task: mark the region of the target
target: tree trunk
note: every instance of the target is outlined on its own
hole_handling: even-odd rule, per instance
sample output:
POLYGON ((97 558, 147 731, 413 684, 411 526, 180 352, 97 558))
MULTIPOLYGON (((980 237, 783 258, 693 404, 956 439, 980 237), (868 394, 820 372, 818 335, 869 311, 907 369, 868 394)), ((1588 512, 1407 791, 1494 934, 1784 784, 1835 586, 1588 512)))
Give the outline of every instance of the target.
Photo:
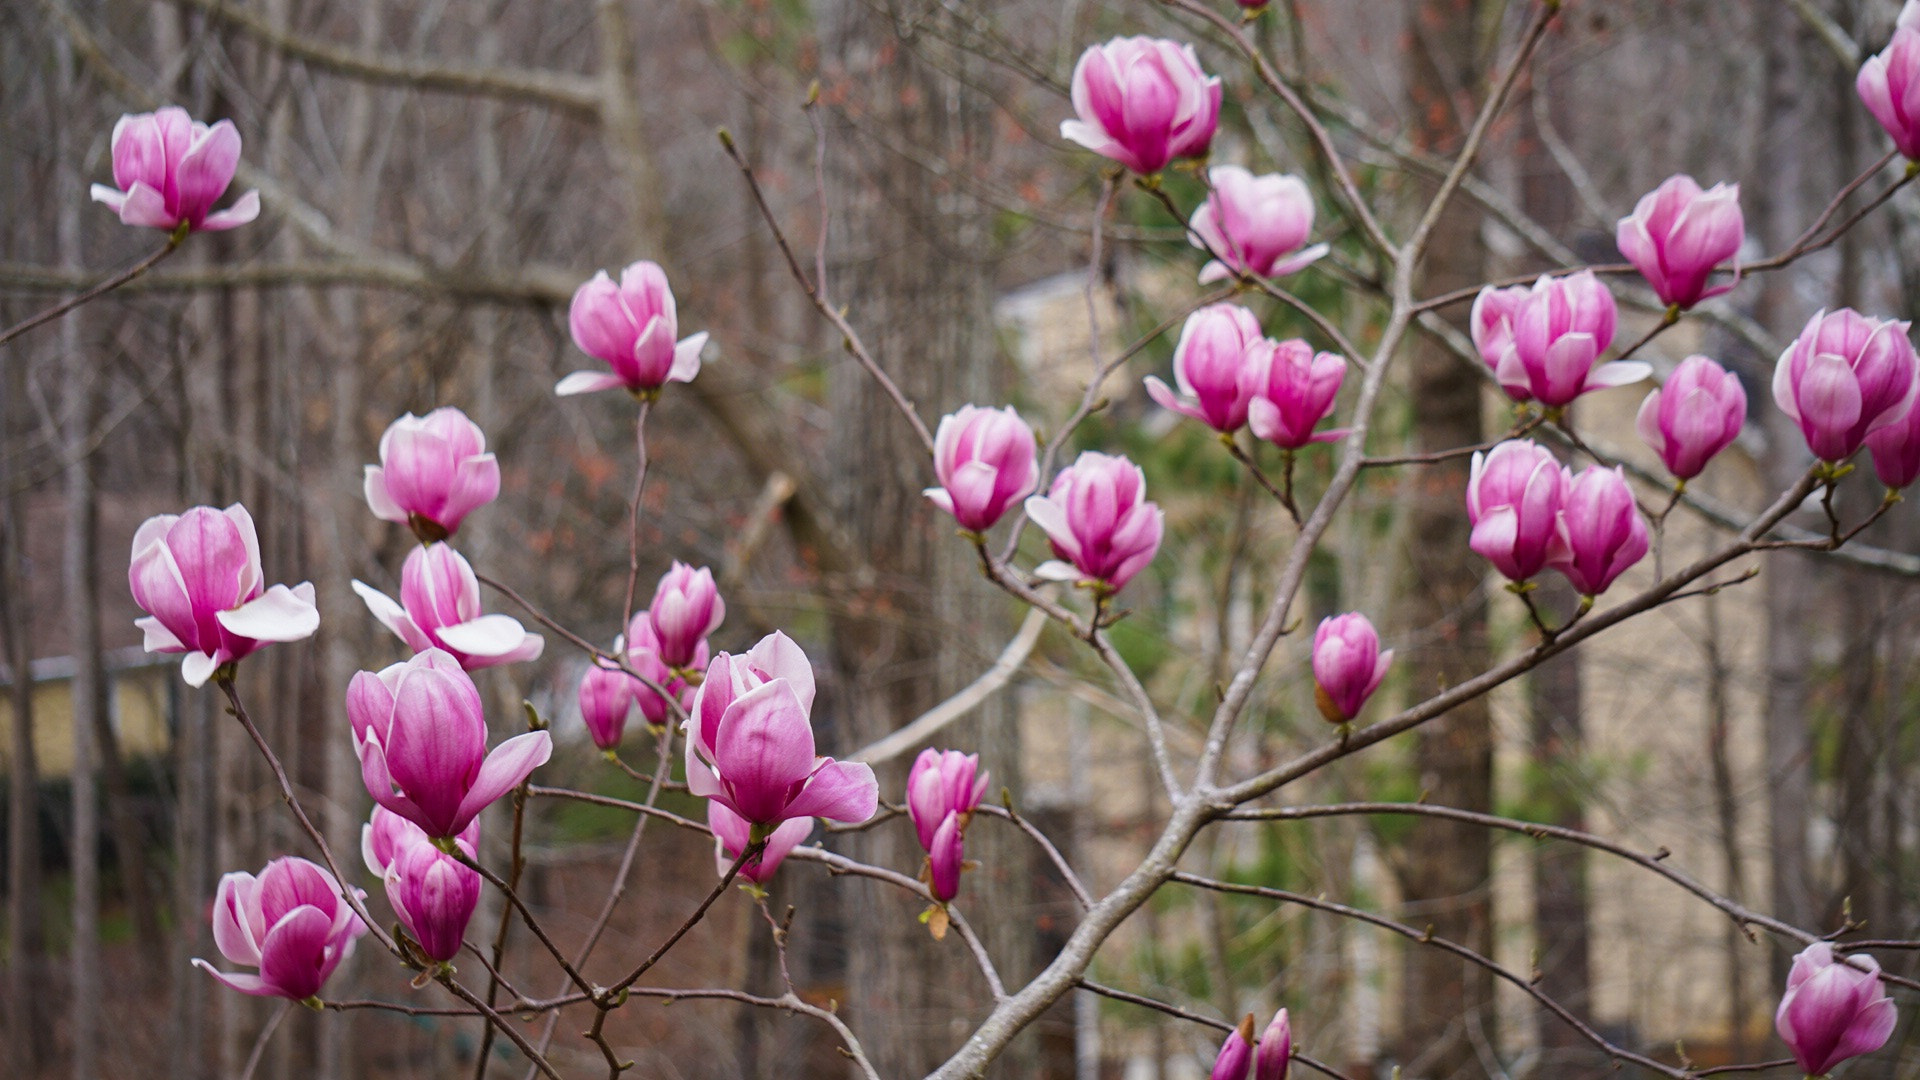
MULTIPOLYGON (((847 723, 839 737, 851 748, 892 732, 978 674, 983 627, 1003 622, 967 552, 919 494, 931 479, 925 451, 890 400, 854 362, 845 359, 831 371, 835 424, 828 452, 840 519, 870 568, 856 577, 827 582, 832 624, 833 703, 847 723)), ((962 403, 998 401, 997 352, 991 329, 992 245, 979 208, 906 159, 864 139, 849 125, 834 125, 829 144, 833 208, 830 297, 847 304, 868 345, 928 420, 962 403)), ((882 1076, 923 1076, 951 1054, 992 1002, 956 934, 936 943, 897 890, 861 881, 846 894, 849 933, 858 926, 863 944, 850 950, 849 995, 856 1027, 882 1076)), ((963 72, 983 67, 976 59, 936 44, 930 35, 902 41, 885 5, 833 4, 823 32, 853 106, 870 122, 943 160, 982 160, 993 146, 988 111, 961 79, 937 71, 919 50, 940 49, 940 68, 963 72)), ((967 834, 968 855, 982 867, 968 875, 955 906, 972 914, 1009 980, 1027 967, 1020 939, 995 942, 991 924, 1019 925, 1026 898, 1025 856, 1002 829, 974 827, 967 834)), ((942 734, 940 745, 980 750, 995 789, 1018 789, 1018 741, 1009 710, 997 699, 942 734)), ((925 858, 905 823, 860 834, 849 844, 858 858, 881 865, 916 867, 925 858)), ((909 757, 878 769, 883 796, 901 799, 909 757)), ((1024 1076, 1023 1047, 1002 1058, 996 1069, 1024 1076)))
MULTIPOLYGON (((1461 496, 1470 470, 1467 459, 1456 458, 1422 470, 1408 504, 1412 519, 1409 581, 1402 624, 1431 643, 1406 651, 1410 684, 1423 689, 1458 684, 1490 664, 1481 582, 1487 568, 1468 548, 1469 526, 1461 496)), ((1405 950, 1399 1057, 1406 1079, 1447 1080, 1482 1075, 1476 1045, 1495 1046, 1491 975, 1440 951, 1415 944, 1405 950)), ((1490 837, 1481 827, 1435 819, 1417 819, 1399 873, 1409 920, 1484 954, 1491 954, 1490 837)), ((1472 102, 1459 100, 1458 88, 1481 85, 1475 45, 1482 6, 1475 0, 1407 0, 1414 44, 1407 55, 1407 90, 1418 136, 1429 151, 1452 154, 1463 138, 1455 117, 1471 114, 1472 102)), ((1482 696, 1419 728, 1416 751, 1421 791, 1430 802, 1479 812, 1491 809, 1492 733, 1488 704, 1482 696)), ((1446 350, 1417 339, 1410 348, 1410 394, 1417 451, 1448 449, 1479 442, 1482 430, 1480 380, 1446 350)), ((1471 286, 1485 278, 1479 214, 1464 199, 1454 199, 1434 231, 1421 290, 1430 294, 1471 286)))

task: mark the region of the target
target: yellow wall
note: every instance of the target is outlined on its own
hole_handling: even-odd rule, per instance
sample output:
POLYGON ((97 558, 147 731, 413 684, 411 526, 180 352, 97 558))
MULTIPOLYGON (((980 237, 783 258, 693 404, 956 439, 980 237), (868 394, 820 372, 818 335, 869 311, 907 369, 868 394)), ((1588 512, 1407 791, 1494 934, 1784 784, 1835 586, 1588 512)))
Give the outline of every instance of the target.
MULTIPOLYGON (((122 754, 129 758, 162 754, 171 746, 167 718, 167 678, 173 675, 173 667, 116 672, 112 677, 114 715, 122 754)), ((42 682, 36 688, 34 698, 34 741, 37 769, 42 777, 64 777, 71 771, 73 760, 71 734, 72 712, 71 682, 65 679, 42 682)), ((7 761, 14 723, 10 694, 0 695, 0 762, 7 761)))

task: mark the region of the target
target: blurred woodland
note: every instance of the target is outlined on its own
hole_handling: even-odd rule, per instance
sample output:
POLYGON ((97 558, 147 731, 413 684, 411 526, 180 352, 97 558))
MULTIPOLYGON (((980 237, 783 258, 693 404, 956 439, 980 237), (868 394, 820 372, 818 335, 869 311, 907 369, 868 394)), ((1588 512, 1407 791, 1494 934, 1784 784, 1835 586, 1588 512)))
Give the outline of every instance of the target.
MULTIPOLYGON (((712 567, 730 610, 714 646, 739 650, 779 627, 815 658, 821 752, 867 749, 1010 657, 1016 669, 938 738, 971 751, 1091 885, 1110 887, 1152 843, 1167 809, 1128 697, 1068 633, 1023 620, 920 492, 934 481, 917 438, 815 310, 715 132, 730 134, 809 273, 818 243, 828 293, 929 421, 963 404, 1014 402, 1045 436, 1068 417, 1101 358, 1146 338, 1069 446, 1123 449, 1144 466, 1168 519, 1160 556, 1129 588, 1112 639, 1168 714, 1175 757, 1198 755, 1205 713, 1249 641, 1292 527, 1200 425, 1174 423, 1139 387, 1167 364, 1202 256, 1164 208, 1056 134, 1083 48, 1132 32, 1191 41, 1227 90, 1211 159, 1306 179, 1334 254, 1288 285, 1356 342, 1380 336, 1360 240, 1304 130, 1213 25, 1155 0, 19 0, 0 7, 0 315, 8 325, 148 254, 163 241, 89 202, 117 116, 173 103, 245 136, 238 190, 260 189, 259 222, 193 240, 146 276, 0 349, 0 756, 5 762, 5 1076, 235 1078, 277 1004, 228 994, 188 960, 216 956, 206 916, 220 874, 304 847, 267 770, 214 694, 184 687, 175 661, 142 653, 125 575, 132 532, 150 514, 243 501, 256 519, 269 580, 316 583, 319 635, 260 654, 241 675, 257 716, 336 851, 355 852, 368 807, 341 702, 351 675, 405 658, 348 583, 393 590, 412 539, 367 511, 361 474, 394 417, 457 404, 487 432, 503 493, 460 533, 473 566, 601 646, 618 634, 634 441, 623 395, 555 398, 554 380, 579 366, 565 310, 580 281, 644 257, 671 274, 684 332, 711 331, 706 367, 652 413, 640 552, 642 583, 676 560, 712 567)), ((1876 939, 1920 938, 1920 508, 1902 504, 1837 556, 1772 552, 1756 578, 1598 638, 1440 719, 1289 787, 1286 803, 1417 800, 1596 831, 1794 925, 1876 939)), ((1568 0, 1433 239, 1423 296, 1583 263, 1618 263, 1613 223, 1670 173, 1740 184, 1752 254, 1782 250, 1887 144, 1853 92, 1855 71, 1892 30, 1892 0, 1568 0)), ((1669 1063, 1780 1059, 1771 1016, 1792 950, 1601 854, 1435 818, 1354 815, 1221 824, 1184 856, 1193 872, 1358 905, 1500 958, 1617 1042, 1669 1063)), ((1167 891, 1132 916, 1088 976, 1224 1020, 1288 1004, 1301 1046, 1353 1078, 1632 1077, 1519 991, 1453 956, 1333 915, 1210 891, 1167 891)), ((1278 1, 1245 32, 1324 119, 1384 221, 1419 213, 1532 7, 1502 0, 1278 1)), ((1367 609, 1400 659, 1384 696, 1416 701, 1526 644, 1524 615, 1466 546, 1465 457, 1422 469, 1368 471, 1311 565, 1296 620, 1367 609)), ((1906 189, 1827 249, 1746 283, 1643 353, 1661 372, 1702 351, 1740 374, 1752 405, 1748 434, 1701 478, 1662 542, 1672 566, 1772 500, 1811 460, 1768 394, 1774 359, 1819 307, 1920 314, 1920 194, 1906 189)), ((913 904, 876 883, 799 863, 771 886, 800 995, 845 1017, 883 1077, 923 1076, 948 1059, 993 1002, 956 940, 932 941, 913 904)), ((254 1075, 306 1079, 521 1076, 528 1063, 470 1019, 293 1009, 254 1075)), ((850 1076, 830 1029, 786 1013, 694 1000, 624 1009, 608 1023, 638 1077, 850 1076)), ((1204 1076, 1220 1032, 1084 991, 1065 996, 992 1067, 999 1077, 1164 1080, 1204 1076)), ((1480 443, 1509 427, 1508 402, 1457 354, 1465 303, 1433 312, 1387 381, 1369 452, 1417 454, 1480 443)), ((1009 985, 1022 984, 1057 951, 1079 911, 1049 859, 1002 819, 975 829, 965 907, 1009 985)), ((524 895, 568 944, 590 928, 635 828, 630 816, 585 803, 531 800, 524 895)), ((572 702, 588 658, 551 636, 541 660, 476 673, 497 737, 521 729, 523 699, 553 720, 558 751, 534 781, 632 799, 639 785, 592 752, 572 702)), ((600 948, 607 958, 645 954, 712 886, 712 840, 655 823, 600 948)), ((662 983, 775 992, 778 959, 757 909, 730 896, 657 971, 662 983)), ((1278 649, 1227 759, 1244 776, 1326 736, 1298 632, 1278 649)), ((366 942, 325 996, 433 1004, 366 942)), ((1639 394, 1618 389, 1580 403, 1588 440, 1652 467, 1631 429, 1639 394)), ((908 827, 826 834, 827 848, 908 873, 923 858, 908 827)), ((1913 993, 1900 989, 1900 1031, 1846 1077, 1920 1076, 1913 993)), ((601 1067, 570 1013, 521 1025, 584 1076, 601 1067)), ((1663 307, 1635 281, 1620 287, 1625 341, 1657 323, 1663 307)), ((1244 298, 1274 338, 1316 334, 1301 315, 1256 293, 1244 298)), ((884 800, 899 803, 914 744, 873 755, 884 800)), ((510 977, 554 983, 521 933, 506 950, 510 977)), ((1856 517, 1882 494, 1867 475, 1841 485, 1856 517)), ((1323 487, 1333 457, 1304 452, 1298 483, 1323 487)), ((1169 172, 1166 187, 1186 207, 1202 192, 1191 173, 1169 172)), ((482 853, 505 853, 507 811, 494 809, 482 853)), ((1885 951, 1888 971, 1920 978, 1920 952, 1885 951)), ((668 791, 660 805, 699 818, 692 797, 668 791)), ((490 892, 473 934, 501 922, 490 892)))

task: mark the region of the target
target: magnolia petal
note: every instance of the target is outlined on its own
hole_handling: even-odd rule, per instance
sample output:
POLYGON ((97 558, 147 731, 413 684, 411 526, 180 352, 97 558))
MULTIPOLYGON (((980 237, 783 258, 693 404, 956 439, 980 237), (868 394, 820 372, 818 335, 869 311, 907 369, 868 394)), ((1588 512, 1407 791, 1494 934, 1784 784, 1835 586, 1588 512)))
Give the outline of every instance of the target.
POLYGON ((155 652, 174 653, 188 651, 188 647, 183 643, 155 617, 147 616, 135 620, 134 625, 144 633, 143 647, 145 651, 151 653, 155 652))
POLYGON ((186 655, 182 665, 183 680, 190 686, 196 688, 202 687, 220 665, 213 656, 202 652, 193 652, 186 655))
POLYGON ((191 962, 194 966, 200 968, 231 989, 252 996, 281 996, 277 989, 269 985, 257 975, 241 973, 227 973, 219 971, 206 961, 199 958, 193 958, 191 962))
POLYGON ((1079 570, 1070 564, 1060 560, 1048 560, 1035 567, 1033 572, 1035 576, 1044 580, 1064 582, 1078 581, 1082 576, 1079 570))
POLYGON ((1330 253, 1330 245, 1322 243, 1305 248, 1277 262, 1268 273, 1268 277, 1283 277, 1300 271, 1330 253))
POLYGON ((513 652, 522 646, 527 636, 524 626, 512 617, 502 614, 488 614, 468 621, 441 627, 436 633, 443 644, 454 651, 478 657, 499 657, 513 652))
POLYGON ((237 635, 259 641, 288 642, 303 640, 318 630, 320 617, 312 598, 313 591, 310 583, 301 583, 306 594, 282 584, 275 584, 259 597, 234 609, 216 613, 216 618, 224 628, 237 635))
POLYGON ((702 352, 709 339, 709 332, 702 331, 683 339, 675 346, 673 362, 666 380, 672 382, 689 382, 697 375, 702 363, 702 352))
POLYGON ((355 579, 351 584, 353 590, 363 599, 373 616, 416 652, 433 647, 433 643, 417 626, 402 606, 383 593, 355 579))
POLYGON ((232 207, 207 215, 199 227, 199 231, 215 232, 228 230, 254 221, 260 214, 260 198, 258 190, 250 190, 238 199, 232 207))
POLYGON ((467 793, 459 805, 456 827, 462 829, 487 807, 524 781, 533 770, 545 764, 551 757, 552 743, 549 733, 545 730, 528 732, 505 741, 487 756, 467 793))
POLYGON ((570 396, 619 388, 625 385, 619 377, 607 372, 581 371, 569 374, 557 383, 554 391, 557 396, 570 396))
POLYGON ((849 824, 859 824, 871 818, 877 808, 877 782, 871 766, 860 762, 837 762, 829 759, 815 771, 805 788, 787 807, 785 812, 788 817, 823 817, 849 824))
POLYGON ((117 214, 122 210, 126 197, 124 192, 110 186, 96 183, 90 186, 90 196, 93 201, 102 203, 117 214))
POLYGON ((1649 378, 1652 374, 1652 365, 1641 361, 1619 361, 1598 366, 1588 374, 1585 390, 1603 389, 1627 385, 1649 378))
POLYGON ((178 218, 167 210, 163 194, 142 181, 137 181, 125 194, 124 200, 119 208, 119 213, 122 223, 135 226, 173 229, 178 223, 178 218))

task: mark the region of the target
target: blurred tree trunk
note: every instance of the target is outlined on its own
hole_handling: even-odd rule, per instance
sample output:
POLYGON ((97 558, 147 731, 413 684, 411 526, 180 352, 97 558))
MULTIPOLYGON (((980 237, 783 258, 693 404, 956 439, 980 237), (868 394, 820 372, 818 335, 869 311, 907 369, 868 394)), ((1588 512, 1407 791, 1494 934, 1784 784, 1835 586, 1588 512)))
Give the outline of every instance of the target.
MULTIPOLYGON (((13 1061, 30 1077, 50 1051, 47 1021, 52 1018, 45 990, 49 974, 42 927, 40 786, 34 742, 33 611, 28 562, 25 482, 10 474, 0 478, 5 487, 4 522, 0 535, 0 614, 5 620, 6 665, 9 675, 10 737, 8 749, 7 988, 7 1032, 13 1061)), ((20 349, 6 367, 6 390, 0 398, 0 430, 6 453, 22 464, 17 475, 24 476, 36 462, 26 451, 31 439, 32 418, 27 399, 28 353, 20 349)))
MULTIPOLYGON (((919 494, 931 479, 926 453, 891 401, 851 358, 831 371, 829 391, 835 422, 828 451, 834 505, 868 568, 856 576, 826 583, 833 624, 831 660, 845 748, 851 749, 893 731, 971 679, 981 663, 983 627, 1005 622, 967 552, 919 494)), ((845 124, 830 127, 831 297, 856 300, 850 318, 928 423, 960 403, 999 401, 998 355, 991 322, 992 245, 985 214, 970 198, 845 124)), ((949 1056, 991 1002, 957 934, 935 943, 917 917, 920 909, 889 887, 862 881, 847 893, 850 962, 848 996, 868 1053, 882 1076, 923 1076, 949 1056)), ((822 32, 838 69, 826 89, 869 123, 943 161, 984 161, 992 150, 990 111, 963 74, 985 75, 984 63, 925 34, 902 39, 889 4, 828 3, 822 32)), ((1027 968, 1022 928, 995 942, 993 926, 1019 927, 1026 913, 1025 853, 1003 849, 1009 830, 974 827, 966 839, 981 869, 968 875, 956 906, 973 913, 1007 979, 1018 979, 1027 968)), ((1018 737, 1001 698, 941 734, 940 745, 980 750, 994 783, 1018 789, 1018 737)), ((854 855, 880 865, 915 868, 924 859, 911 829, 902 823, 850 837, 854 855)), ((877 769, 884 798, 902 799, 909 756, 877 769)), ((1000 1060, 1005 1075, 1027 1075, 1023 1045, 1000 1060)))
MULTIPOLYGON (((1814 583, 1812 561, 1789 551, 1769 560, 1764 575, 1767 635, 1764 720, 1772 914, 1795 926, 1811 926, 1817 915, 1812 889, 1808 826, 1814 811, 1808 690, 1810 669, 1814 660, 1812 635, 1782 629, 1807 625, 1814 583)), ((1799 115, 1805 51, 1813 44, 1797 20, 1790 31, 1774 27, 1764 31, 1765 95, 1761 129, 1769 133, 1759 157, 1767 166, 1749 195, 1754 230, 1763 236, 1767 250, 1779 250, 1792 241, 1807 219, 1801 192, 1804 162, 1794 135, 1799 115)), ((1761 407, 1768 447, 1762 463, 1769 490, 1783 490, 1796 481, 1810 459, 1796 426, 1777 409, 1761 407)), ((1792 275, 1769 275, 1760 285, 1757 311, 1775 314, 1769 329, 1787 337, 1798 330, 1792 275)), ((1775 981, 1783 980, 1789 950, 1776 948, 1774 957, 1775 981)))
MULTIPOLYGON (((1461 682, 1489 666, 1490 658, 1481 583, 1487 567, 1468 547, 1469 525, 1460 493, 1466 486, 1470 462, 1458 457, 1423 469, 1412 481, 1409 580, 1401 623, 1426 644, 1406 655, 1410 684, 1424 691, 1461 682)), ((1482 1075, 1475 1044, 1495 1045, 1491 975, 1440 951, 1415 944, 1405 950, 1399 1054, 1407 1079, 1449 1080, 1482 1075)), ((1477 0, 1406 0, 1411 43, 1406 59, 1406 89, 1417 137, 1428 151, 1451 156, 1457 149, 1483 76, 1477 44, 1484 6, 1477 0)), ((1407 919, 1484 954, 1491 954, 1490 836, 1480 827, 1436 819, 1417 819, 1399 869, 1407 919)), ((1422 797, 1437 804, 1478 811, 1491 810, 1492 734, 1488 704, 1480 697, 1418 729, 1416 754, 1422 797)), ((1482 436, 1480 380, 1445 349, 1416 338, 1410 350, 1409 390, 1417 451, 1443 450, 1479 442, 1482 436)), ((1421 292, 1431 294, 1470 286, 1485 279, 1479 215, 1467 200, 1455 198, 1441 219, 1428 248, 1421 292)))
MULTIPOLYGON (((1581 655, 1573 652, 1544 662, 1528 676, 1532 773, 1529 795, 1537 821, 1577 829, 1584 828, 1585 790, 1582 765, 1585 755, 1581 655)), ((1532 846, 1533 917, 1540 991, 1581 1015, 1589 1015, 1592 997, 1591 942, 1586 849, 1569 844, 1541 844, 1532 846)), ((1517 131, 1515 153, 1521 207, 1552 235, 1564 237, 1575 221, 1573 186, 1549 150, 1546 139, 1570 128, 1568 96, 1547 83, 1561 49, 1550 39, 1535 58, 1532 81, 1513 109, 1517 131)), ((1534 1076, 1562 1080, 1598 1074, 1610 1065, 1578 1032, 1559 1018, 1538 1009, 1535 1014, 1535 1037, 1541 1053, 1534 1076)), ((1558 575, 1543 576, 1536 600, 1548 610, 1571 611, 1576 602, 1574 590, 1558 575)))

